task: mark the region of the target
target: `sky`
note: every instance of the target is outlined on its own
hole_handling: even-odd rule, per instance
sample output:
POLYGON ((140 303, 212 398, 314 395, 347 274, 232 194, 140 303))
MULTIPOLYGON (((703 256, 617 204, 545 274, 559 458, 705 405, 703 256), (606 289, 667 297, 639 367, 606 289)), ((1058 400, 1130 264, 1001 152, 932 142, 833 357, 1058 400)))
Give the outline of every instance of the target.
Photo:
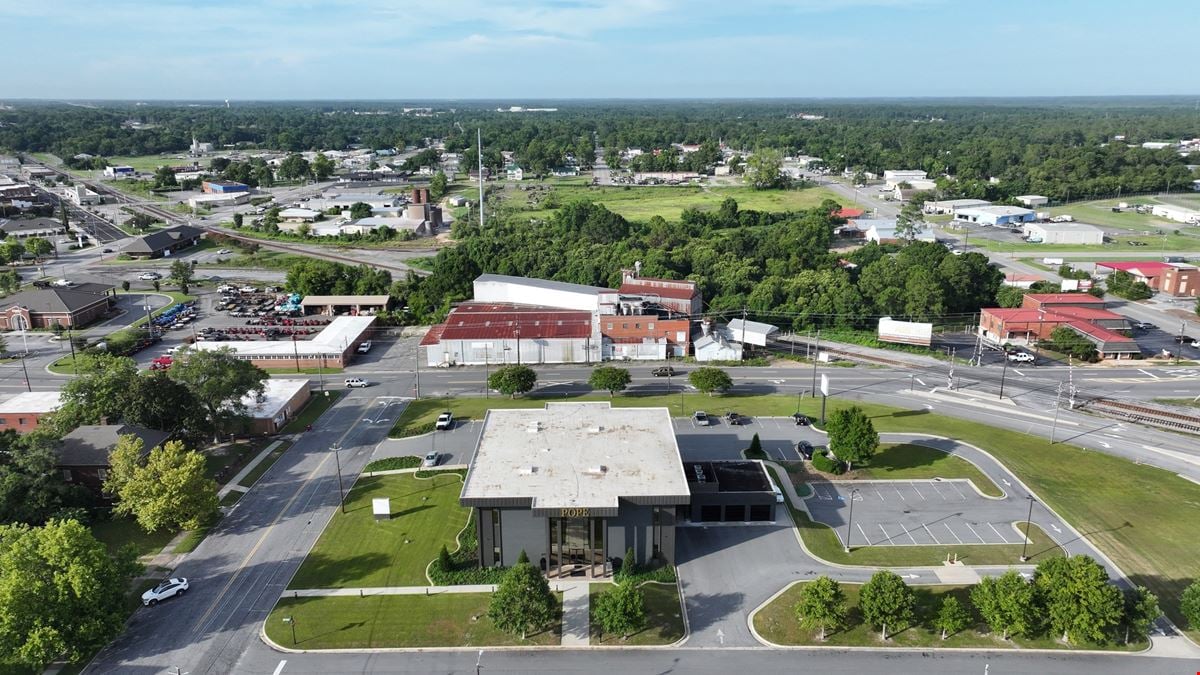
POLYGON ((0 23, 10 66, 0 74, 0 98, 173 100, 380 99, 411 100, 464 99, 671 98, 1122 95, 1198 93, 1194 44, 1181 29, 1200 25, 1200 2, 1189 0, 590 0, 0 0, 0 23))

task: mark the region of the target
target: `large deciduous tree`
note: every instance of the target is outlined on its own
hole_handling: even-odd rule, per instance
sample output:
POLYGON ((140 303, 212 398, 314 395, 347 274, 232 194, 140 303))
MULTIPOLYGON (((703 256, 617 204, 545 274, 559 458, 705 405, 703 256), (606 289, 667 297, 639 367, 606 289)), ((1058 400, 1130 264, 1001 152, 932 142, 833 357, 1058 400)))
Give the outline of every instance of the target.
POLYGON ((712 367, 703 367, 693 370, 688 377, 689 383, 699 391, 711 395, 715 392, 723 392, 731 388, 733 383, 729 375, 723 370, 712 367))
POLYGON ((589 385, 594 389, 600 389, 609 391, 610 397, 623 390, 629 385, 632 380, 630 373, 627 369, 609 366, 597 366, 589 378, 589 385))
POLYGON ((533 390, 537 380, 537 374, 533 369, 522 365, 512 365, 501 367, 488 376, 488 387, 513 398, 518 394, 523 394, 533 390))
POLYGON ((794 609, 797 619, 802 627, 810 630, 819 629, 821 642, 825 640, 827 630, 836 630, 844 623, 847 612, 846 598, 838 582, 827 576, 822 575, 816 579, 803 585, 799 599, 794 609))
POLYGON ((946 595, 937 614, 933 619, 933 626, 941 632, 941 639, 944 640, 969 626, 971 621, 971 615, 969 609, 953 595, 946 595))
POLYGON ((610 589, 596 596, 594 600, 593 616, 604 633, 621 635, 623 639, 643 628, 646 622, 646 607, 644 593, 630 579, 617 583, 610 589))
POLYGON ((894 630, 900 630, 912 619, 915 606, 915 596, 912 589, 895 573, 885 569, 875 573, 867 583, 860 588, 859 607, 865 620, 873 626, 881 630, 881 639, 887 640, 889 626, 894 630))
POLYGON ((1121 593, 1109 580, 1105 568, 1086 555, 1076 555, 1068 558, 1050 558, 1037 565, 1033 583, 1047 615, 1051 629, 1061 634, 1064 642, 1102 642, 1112 628, 1118 625, 1122 617, 1123 605, 1121 593))
POLYGON ((1153 623, 1162 614, 1156 596, 1143 586, 1125 590, 1123 608, 1124 642, 1128 644, 1132 635, 1137 635, 1139 640, 1146 638, 1153 623))
POLYGON ((972 589, 970 597, 972 602, 992 631, 1001 631, 1003 639, 1007 640, 1011 634, 1028 634, 1038 626, 1038 610, 1033 586, 1028 582, 1015 570, 1010 570, 1000 577, 985 577, 972 589))
POLYGON ((867 462, 875 453, 879 443, 879 437, 868 415, 858 405, 843 409, 835 410, 829 417, 826 430, 828 434, 829 448, 838 459, 847 462, 849 469, 856 462, 867 462))
POLYGON ((105 419, 114 423, 122 417, 126 409, 130 382, 137 377, 137 365, 132 359, 103 352, 77 354, 74 362, 78 376, 70 380, 63 386, 60 406, 52 417, 54 426, 62 435, 82 424, 98 424, 105 419))
POLYGON ((131 580, 141 569, 130 549, 113 556, 83 525, 73 520, 50 522, 41 528, 16 525, 0 525, 0 661, 18 662, 38 669, 57 658, 78 662, 123 632, 126 613, 126 595, 131 580))
POLYGON ((762 190, 778 188, 786 184, 787 178, 782 169, 782 154, 777 150, 770 148, 761 148, 747 159, 744 175, 745 180, 753 189, 762 190))
POLYGON ((546 579, 528 560, 523 550, 517 564, 507 571, 490 600, 488 616, 499 629, 519 635, 523 641, 529 632, 544 629, 557 617, 559 606, 556 596, 551 592, 546 579))
POLYGON ((180 441, 170 441, 151 450, 143 462, 143 442, 134 435, 122 436, 110 455, 110 474, 105 483, 105 490, 118 498, 114 513, 135 517, 139 525, 148 532, 181 528, 193 529, 208 521, 216 512, 218 505, 217 484, 205 474, 206 460, 200 453, 186 450, 180 441))
POLYGON ((186 386, 206 413, 207 421, 211 429, 220 430, 227 421, 244 417, 249 407, 243 399, 250 395, 262 396, 267 373, 248 361, 237 359, 229 348, 216 350, 200 350, 189 353, 187 358, 174 364, 168 372, 171 379, 186 386))
POLYGON ((311 164, 310 169, 311 173, 315 180, 319 182, 327 179, 334 173, 335 165, 324 153, 318 153, 311 164))

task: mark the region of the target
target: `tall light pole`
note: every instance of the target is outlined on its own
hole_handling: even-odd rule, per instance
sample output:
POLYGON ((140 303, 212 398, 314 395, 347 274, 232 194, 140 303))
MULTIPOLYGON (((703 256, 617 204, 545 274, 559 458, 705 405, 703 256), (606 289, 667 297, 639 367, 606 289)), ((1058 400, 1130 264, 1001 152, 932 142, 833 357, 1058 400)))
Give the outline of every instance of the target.
POLYGON ((1023 546, 1020 558, 1020 562, 1027 562, 1030 558, 1026 555, 1029 536, 1031 517, 1033 505, 1035 501, 1032 495, 1027 495, 1027 499, 1029 502, 1029 508, 1028 512, 1023 546))
POLYGON ((336 465, 340 507, 343 514, 346 512, 344 501, 345 499, 342 480, 342 474, 340 466, 340 445, 336 442, 332 447, 335 457, 335 461, 336 465))
POLYGON ((488 348, 488 344, 485 343, 484 347, 485 355, 485 378, 483 384, 485 399, 489 398, 489 386, 488 382, 489 378, 489 367, 488 348))
POLYGON ((1059 414, 1061 396, 1064 389, 1064 385, 1062 381, 1060 381, 1056 388, 1055 413, 1053 420, 1050 440, 1051 444, 1055 443, 1057 421, 1059 414))
POLYGON ((818 329, 816 333, 815 347, 812 356, 812 397, 815 399, 817 387, 816 381, 817 373, 817 362, 819 358, 819 352, 820 330, 818 329))
POLYGON ((853 518, 853 506, 855 498, 860 492, 858 488, 851 489, 849 496, 850 505, 849 516, 847 526, 846 536, 844 544, 844 553, 850 553, 850 539, 852 530, 853 518))
POLYGON ((999 400, 1003 400, 1003 392, 1004 390, 1006 373, 1008 361, 1008 356, 1006 353, 1003 360, 1002 376, 999 393, 999 400))

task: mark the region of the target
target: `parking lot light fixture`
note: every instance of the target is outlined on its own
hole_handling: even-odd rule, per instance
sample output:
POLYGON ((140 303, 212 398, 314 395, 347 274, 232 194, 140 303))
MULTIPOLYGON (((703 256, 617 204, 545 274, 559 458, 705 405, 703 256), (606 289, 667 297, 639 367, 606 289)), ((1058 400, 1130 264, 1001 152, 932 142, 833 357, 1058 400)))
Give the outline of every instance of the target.
POLYGON ((1030 526, 1032 510, 1035 500, 1031 495, 1027 495, 1027 499, 1029 502, 1029 506, 1023 544, 1022 553, 1020 557, 1020 562, 1028 562, 1029 558, 1027 554, 1027 547, 1029 540, 1030 526))
POLYGON ((855 488, 850 491, 849 495, 850 507, 846 535, 844 543, 844 553, 849 554, 850 552, 850 539, 852 530, 853 518, 853 508, 855 497, 859 494, 860 490, 855 488))

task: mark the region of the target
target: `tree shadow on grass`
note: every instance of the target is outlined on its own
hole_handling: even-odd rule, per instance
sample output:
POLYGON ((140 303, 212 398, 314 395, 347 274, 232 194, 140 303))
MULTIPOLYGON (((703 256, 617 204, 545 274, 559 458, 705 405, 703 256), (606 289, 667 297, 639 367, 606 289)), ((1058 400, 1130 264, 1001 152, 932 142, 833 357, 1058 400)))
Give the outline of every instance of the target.
POLYGON ((339 583, 362 578, 380 569, 392 561, 387 555, 380 553, 366 553, 347 557, 341 556, 333 556, 314 550, 306 558, 288 587, 289 589, 338 587, 339 583))
POLYGON ((339 627, 322 632, 306 636, 302 639, 298 639, 297 646, 301 646, 308 642, 341 632, 347 631, 364 626, 368 622, 362 621, 345 624, 339 627))
POLYGON ((928 415, 931 411, 927 409, 920 409, 918 410, 903 410, 890 413, 882 413, 877 415, 869 416, 871 419, 894 418, 908 417, 913 416, 928 415))

